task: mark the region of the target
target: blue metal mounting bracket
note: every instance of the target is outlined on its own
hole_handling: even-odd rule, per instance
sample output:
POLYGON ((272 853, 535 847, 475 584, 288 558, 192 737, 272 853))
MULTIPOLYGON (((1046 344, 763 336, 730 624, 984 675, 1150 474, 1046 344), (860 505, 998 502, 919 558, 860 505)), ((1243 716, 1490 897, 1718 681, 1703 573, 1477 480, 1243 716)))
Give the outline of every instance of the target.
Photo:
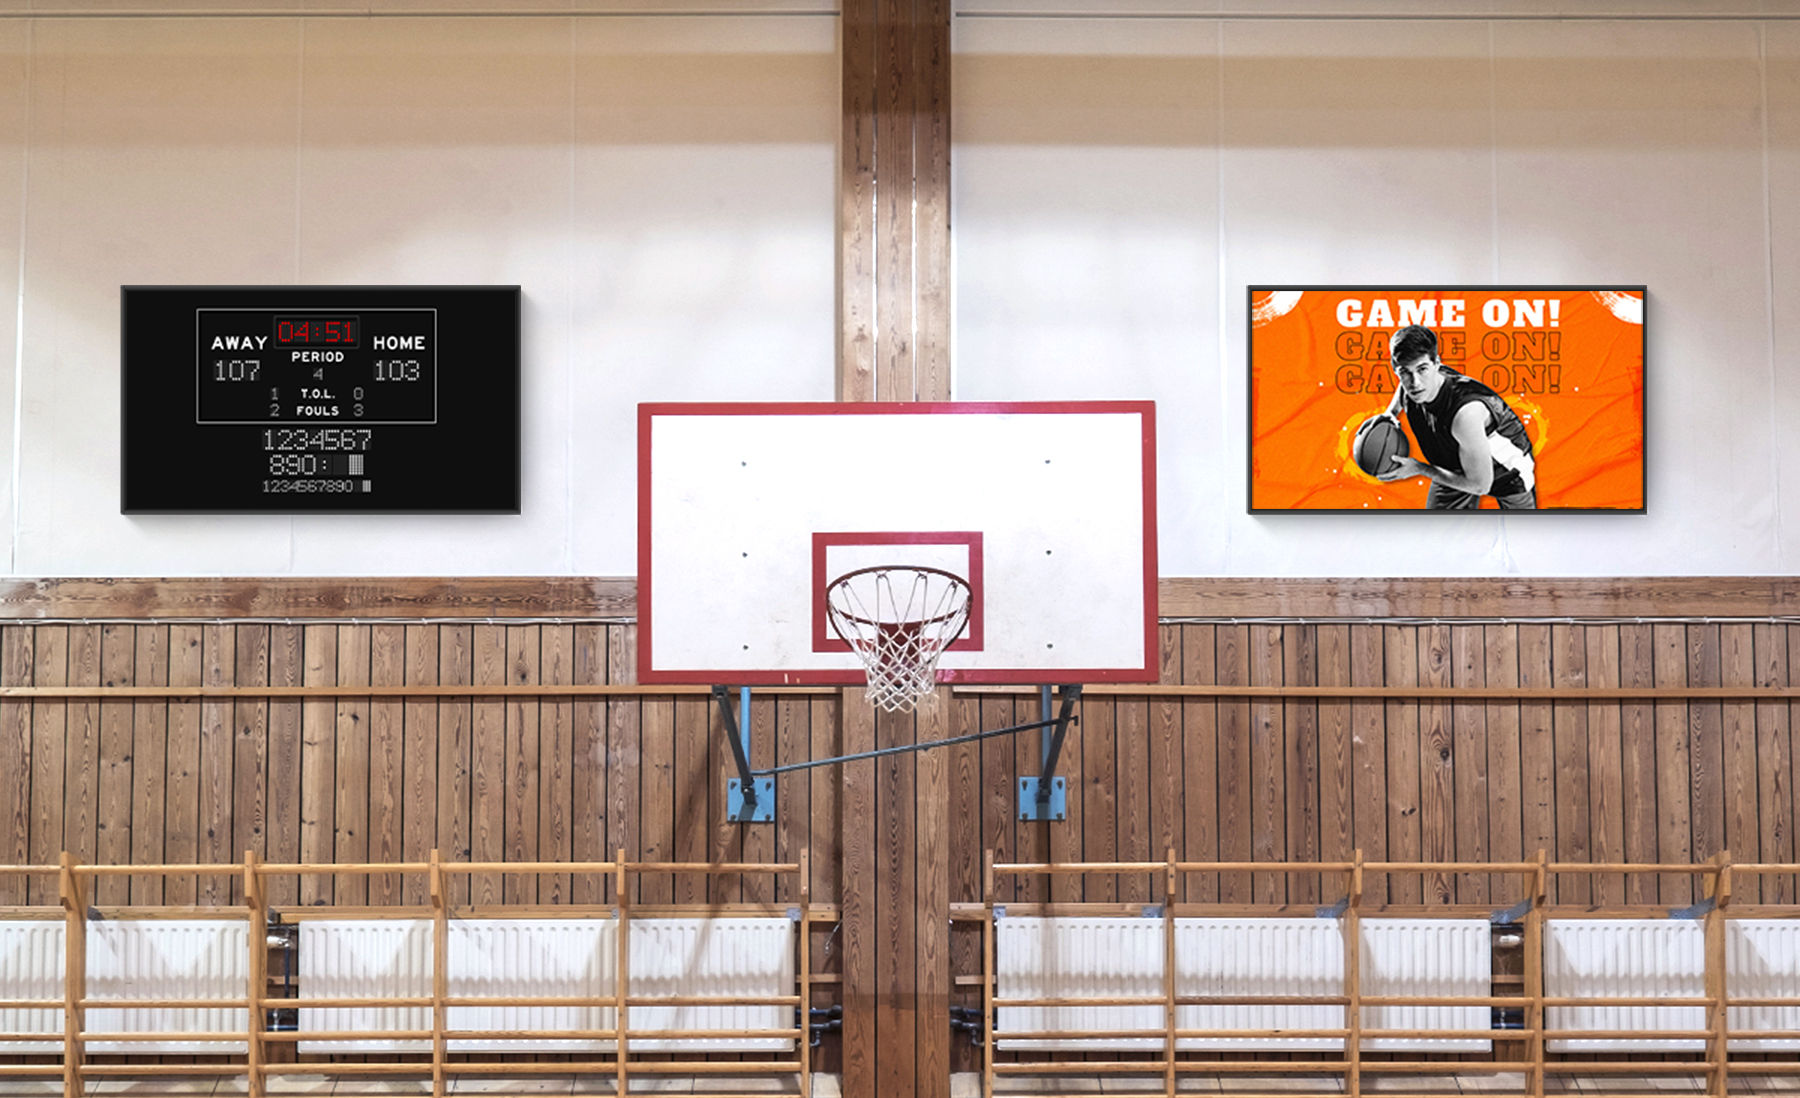
POLYGON ((1064 684, 1060 690, 1058 711, 1054 719, 1050 715, 1052 687, 1047 684, 1040 689, 1040 709, 1044 725, 1041 753, 1042 767, 1040 776, 1019 778, 1018 819, 1029 821, 1059 821, 1067 819, 1066 779, 1053 776, 1082 688, 1079 684, 1064 684))
POLYGON ((737 712, 733 712, 729 699, 729 689, 724 686, 714 686, 711 694, 720 709, 722 728, 739 775, 727 781, 727 819, 731 822, 773 822, 776 802, 774 776, 758 777, 753 775, 748 759, 749 741, 750 687, 740 687, 737 712))

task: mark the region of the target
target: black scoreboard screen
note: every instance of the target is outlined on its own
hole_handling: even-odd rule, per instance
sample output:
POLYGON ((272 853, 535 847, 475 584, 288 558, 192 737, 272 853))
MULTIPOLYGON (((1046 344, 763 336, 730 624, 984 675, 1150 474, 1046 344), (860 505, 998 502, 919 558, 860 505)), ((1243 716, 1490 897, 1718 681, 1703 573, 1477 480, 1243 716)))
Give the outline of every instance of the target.
POLYGON ((511 287, 123 287, 122 291, 122 511, 126 512, 420 512, 517 513, 520 507, 520 288, 511 287))

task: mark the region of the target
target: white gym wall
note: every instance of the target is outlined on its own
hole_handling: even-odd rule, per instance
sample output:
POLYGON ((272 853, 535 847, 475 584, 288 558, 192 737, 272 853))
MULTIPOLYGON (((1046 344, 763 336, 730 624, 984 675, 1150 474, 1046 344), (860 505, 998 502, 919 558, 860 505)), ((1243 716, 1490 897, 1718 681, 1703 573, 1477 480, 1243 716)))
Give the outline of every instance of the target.
MULTIPOLYGON (((1659 21, 1016 18, 1016 9, 1118 12, 1105 0, 959 0, 954 40, 955 391, 958 399, 1154 399, 1159 403, 1160 571, 1173 576, 1762 574, 1800 571, 1800 377, 1794 369, 1800 309, 1800 22, 1800 2, 1763 0, 1766 20, 1659 21), (1646 516, 1250 516, 1245 513, 1244 286, 1251 282, 1644 283, 1650 288, 1646 516)), ((804 0, 722 0, 692 7, 741 14, 640 17, 0 19, 0 212, 0 341, 0 477, 0 567, 14 575, 630 575, 635 567, 635 409, 640 400, 830 400, 833 389, 838 84, 837 19, 804 0), (119 516, 118 510, 118 288, 121 283, 519 283, 525 290, 524 512, 517 516, 119 516)), ((1290 0, 1279 10, 1536 13, 1559 10, 1555 0, 1290 0)), ((1676 14, 1752 7, 1701 0, 1636 0, 1610 9, 1676 14)), ((1237 10, 1216 0, 1140 0, 1133 11, 1237 10)))

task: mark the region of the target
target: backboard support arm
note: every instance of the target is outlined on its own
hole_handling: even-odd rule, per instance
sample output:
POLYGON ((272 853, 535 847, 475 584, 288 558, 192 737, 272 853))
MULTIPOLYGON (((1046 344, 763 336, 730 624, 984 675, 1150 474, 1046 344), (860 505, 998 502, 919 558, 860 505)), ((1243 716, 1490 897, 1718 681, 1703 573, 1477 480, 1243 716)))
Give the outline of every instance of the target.
POLYGON ((752 772, 748 758, 747 728, 749 720, 750 687, 742 687, 739 691, 739 709, 735 714, 730 703, 729 687, 715 684, 710 692, 720 711, 722 728, 739 776, 728 780, 727 819, 732 822, 773 822, 775 803, 773 777, 758 777, 752 772))
POLYGON ((1053 718, 1048 716, 1050 690, 1047 685, 1043 690, 1041 703, 1047 731, 1042 752, 1042 770, 1037 778, 1019 778, 1020 792, 1018 815, 1020 820, 1035 821, 1063 820, 1067 818, 1065 780, 1054 775, 1076 704, 1082 693, 1081 684, 1064 684, 1059 691, 1060 702, 1057 715, 1053 718))

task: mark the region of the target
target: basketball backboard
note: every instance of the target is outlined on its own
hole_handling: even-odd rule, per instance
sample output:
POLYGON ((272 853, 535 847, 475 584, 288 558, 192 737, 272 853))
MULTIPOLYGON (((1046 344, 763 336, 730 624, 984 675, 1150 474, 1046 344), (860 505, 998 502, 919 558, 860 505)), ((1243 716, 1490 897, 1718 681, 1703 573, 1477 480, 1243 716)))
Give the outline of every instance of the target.
POLYGON ((968 622, 939 662, 939 681, 962 683, 1153 681, 1157 677, 1154 405, 1150 402, 1034 402, 1026 403, 720 403, 639 405, 639 678, 641 682, 758 685, 858 683, 862 665, 827 621, 825 592, 831 581, 857 568, 904 563, 943 569, 967 579, 971 592, 968 622))

